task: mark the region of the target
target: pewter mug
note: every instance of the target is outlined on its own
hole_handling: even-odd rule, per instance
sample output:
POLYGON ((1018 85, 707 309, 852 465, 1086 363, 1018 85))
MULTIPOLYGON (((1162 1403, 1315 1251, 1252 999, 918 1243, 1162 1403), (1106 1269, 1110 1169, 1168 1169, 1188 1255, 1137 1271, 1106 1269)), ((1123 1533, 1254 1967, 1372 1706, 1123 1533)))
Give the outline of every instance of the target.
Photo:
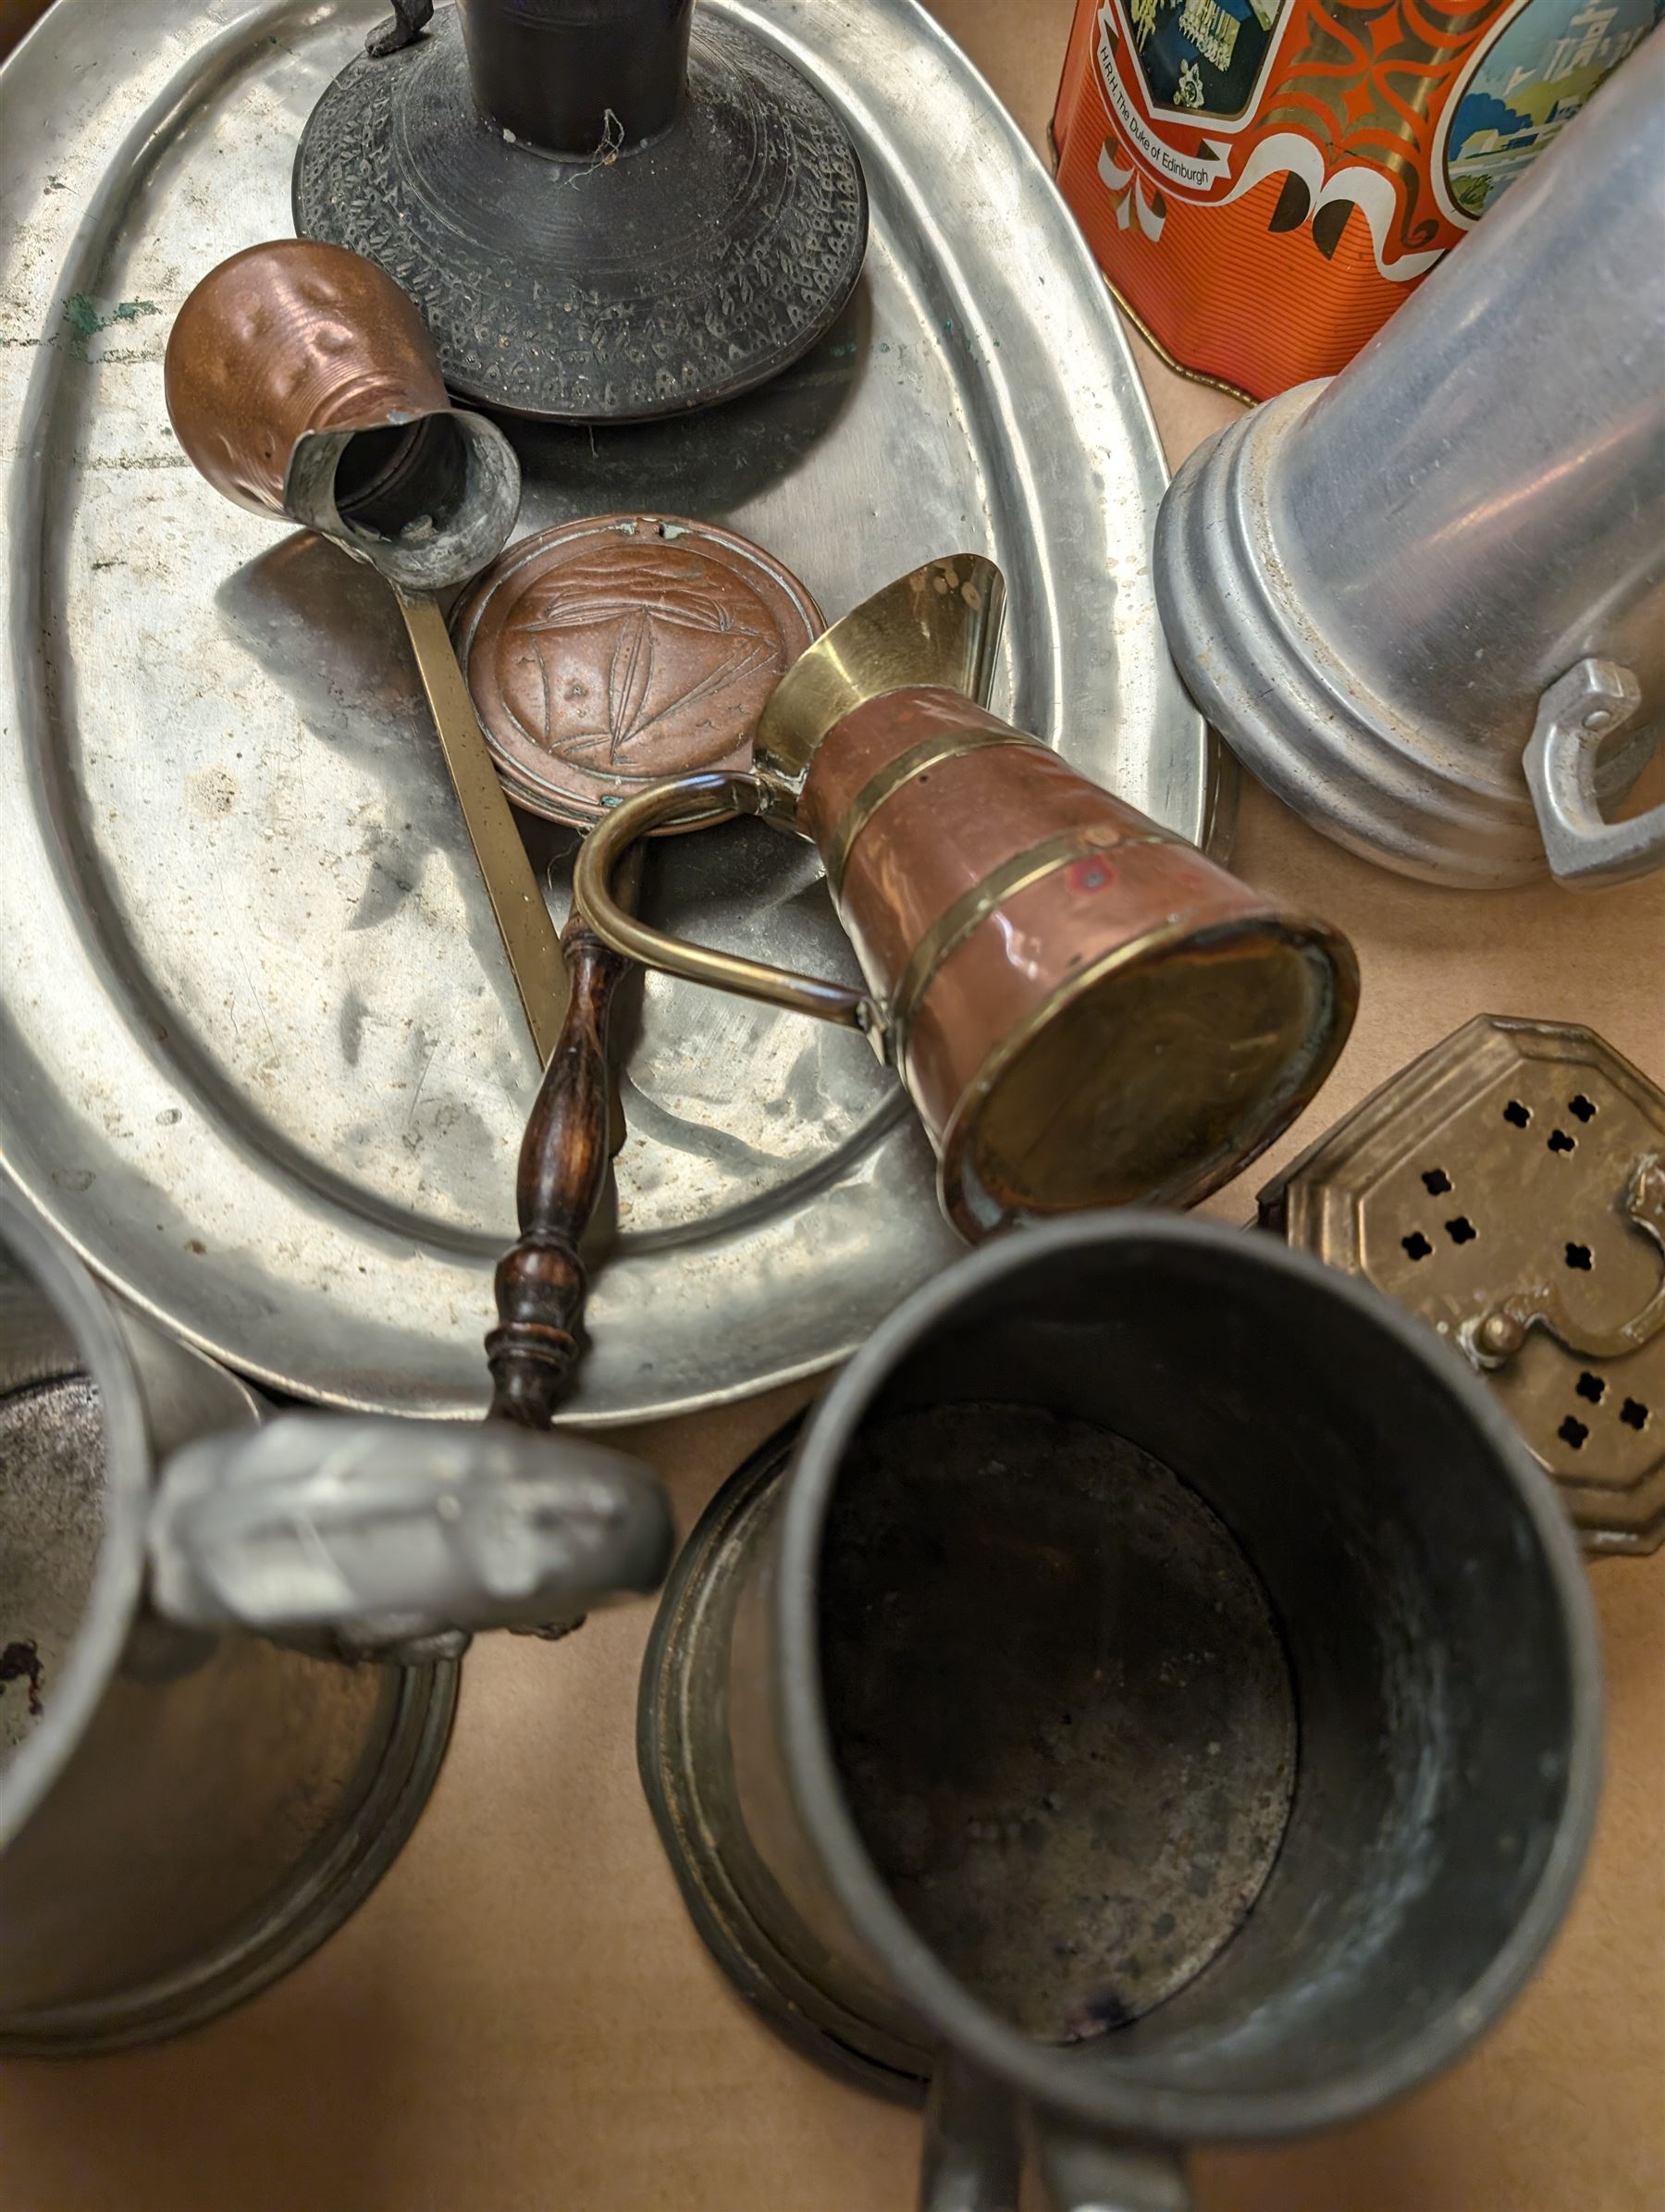
POLYGON ((0 2054, 77 2052, 115 2046, 191 2027, 286 1971, 341 1922, 392 1862, 421 1811, 443 1758, 468 1631, 486 1625, 568 1623, 610 1590, 650 1590, 662 1574, 672 1538, 666 1505, 651 1475, 620 1454, 490 1425, 264 1415, 253 1392, 212 1362, 114 1305, 50 1231, 0 1189, 0 2054))
POLYGON ((1625 822, 1605 819, 1632 788, 1665 719, 1665 179, 1656 35, 1621 67, 1523 179, 1342 373, 1269 400, 1203 443, 1176 475, 1157 518, 1153 575, 1166 639, 1191 696, 1247 765, 1296 811, 1352 851, 1409 874, 1468 888, 1509 884, 1549 873, 1572 889, 1617 883, 1665 864, 1665 805, 1625 822))
POLYGON ((1191 1204, 1238 1170, 1293 1119, 1326 1076, 1350 1029, 1359 982, 1350 945, 1326 923, 1281 908, 985 708, 1005 588, 993 562, 964 553, 929 563, 867 599, 805 650, 776 687, 758 723, 753 772, 676 776, 623 803, 592 834, 575 867, 574 900, 603 941, 650 966, 862 1030, 900 1074, 937 1154, 943 1210, 968 1241, 1008 1222, 1129 1202, 1191 1204), (815 843, 869 987, 861 992, 689 945, 625 915, 610 895, 609 870, 633 838, 700 809, 753 812, 815 843))
POLYGON ((931 2083, 921 2204, 928 2212, 1015 2212, 1027 2132, 1058 2212, 1182 2212, 1187 2145, 1285 2137, 1357 2119, 1444 2068, 1498 2016, 1536 1966, 1568 1905, 1588 1843, 1597 1787, 1600 1678, 1590 1600, 1559 1501, 1479 1382, 1414 1319, 1306 1256, 1201 1220, 1128 1212, 1042 1227, 970 1254, 888 1319, 813 1412, 795 1452, 767 1450, 720 1493, 677 1564, 644 1667, 638 1745, 645 1785, 688 1906, 721 1964, 783 2033, 835 2070, 893 2095, 931 2083))

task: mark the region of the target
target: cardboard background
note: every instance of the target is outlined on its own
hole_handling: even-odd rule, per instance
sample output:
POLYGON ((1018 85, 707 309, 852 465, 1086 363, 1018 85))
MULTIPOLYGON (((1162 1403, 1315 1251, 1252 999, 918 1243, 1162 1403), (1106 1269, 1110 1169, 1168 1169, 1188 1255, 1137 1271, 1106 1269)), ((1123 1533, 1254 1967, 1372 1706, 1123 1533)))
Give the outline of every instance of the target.
MULTIPOLYGON (((598 1617, 560 1647, 489 1637, 467 1660, 456 1738, 432 1806, 394 1872, 348 1927, 288 1980, 235 2016, 168 2046, 91 2062, 0 2065, 0 2212, 906 2212, 914 2201, 918 2119, 827 2080, 770 2037, 731 1994, 685 1921, 637 1786, 633 1750, 636 1674, 651 1613, 644 1606, 598 1617)), ((1570 1922, 1547 1968, 1500 2031, 1441 2082, 1370 2123, 1292 2148, 1211 2156, 1196 2162, 1200 2212, 1650 2212, 1665 2194, 1665 1558, 1595 1569, 1609 1673, 1608 1781, 1594 1859, 1570 1922)), ((1395 1069, 1478 1010, 1587 1020, 1655 1077, 1665 1072, 1665 878, 1588 899, 1547 888, 1484 896, 1441 893, 1379 872, 1330 846, 1245 781, 1235 863, 1248 877, 1327 914, 1352 934, 1363 965, 1363 1010, 1339 1069, 1297 1131, 1209 1210, 1242 1220, 1262 1180, 1395 1069)), ((1042 145, 1071 0, 934 0, 933 8, 1042 145)), ((665 1471, 685 1527, 724 1475, 808 1392, 796 1390, 633 1439, 665 1471)), ((1176 377, 1134 340, 1172 460, 1234 411, 1234 402, 1176 377)), ((36 11, 33 0, 0 0, 0 22, 36 11)))

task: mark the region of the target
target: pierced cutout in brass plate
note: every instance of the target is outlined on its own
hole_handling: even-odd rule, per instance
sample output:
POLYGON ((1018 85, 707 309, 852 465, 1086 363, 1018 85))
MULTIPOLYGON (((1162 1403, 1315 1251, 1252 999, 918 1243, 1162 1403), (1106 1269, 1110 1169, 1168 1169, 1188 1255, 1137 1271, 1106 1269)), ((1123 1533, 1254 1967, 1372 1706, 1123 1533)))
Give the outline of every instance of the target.
POLYGON ((1582 1026, 1480 1015, 1385 1083, 1260 1194, 1260 1225, 1375 1286, 1424 1318, 1486 1377, 1539 1462, 1556 1480, 1587 1550, 1646 1554, 1665 1542, 1665 1093, 1593 1032, 1582 1026))

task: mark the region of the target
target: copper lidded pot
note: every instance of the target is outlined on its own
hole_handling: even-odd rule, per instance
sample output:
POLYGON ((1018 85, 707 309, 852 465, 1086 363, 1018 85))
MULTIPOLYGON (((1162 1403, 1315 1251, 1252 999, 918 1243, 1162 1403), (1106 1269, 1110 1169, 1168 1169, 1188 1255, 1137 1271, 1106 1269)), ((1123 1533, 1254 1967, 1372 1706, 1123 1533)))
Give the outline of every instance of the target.
POLYGON ((1230 1178, 1290 1123, 1325 1079, 1346 1039, 1358 1001, 1357 964, 1347 940, 1325 923, 1288 913, 985 708, 1005 591, 999 569, 979 555, 930 562, 864 602, 809 648, 782 682, 759 721, 752 771, 671 778, 617 808, 590 836, 576 866, 574 896, 598 935, 620 951, 660 970, 862 1030, 899 1072, 936 1150, 944 1211, 972 1241, 1006 1222, 1132 1202, 1190 1204, 1230 1178), (758 814, 815 842, 868 986, 858 991, 680 942, 626 915, 609 894, 610 871, 627 846, 665 822, 731 809, 758 814))

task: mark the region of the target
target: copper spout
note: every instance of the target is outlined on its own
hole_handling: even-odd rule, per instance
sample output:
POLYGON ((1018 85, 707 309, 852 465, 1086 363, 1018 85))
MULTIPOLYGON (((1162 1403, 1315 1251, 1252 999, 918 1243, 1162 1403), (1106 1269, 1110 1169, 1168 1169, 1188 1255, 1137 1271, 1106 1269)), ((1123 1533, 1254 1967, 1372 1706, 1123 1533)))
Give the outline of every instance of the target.
POLYGON ((888 693, 915 686, 947 687, 985 707, 992 687, 1005 602, 1005 580, 996 563, 983 556, 961 553, 929 562, 875 593, 836 623, 805 651, 774 691, 759 720, 754 751, 756 769, 769 794, 791 809, 821 740, 851 711, 888 693))

